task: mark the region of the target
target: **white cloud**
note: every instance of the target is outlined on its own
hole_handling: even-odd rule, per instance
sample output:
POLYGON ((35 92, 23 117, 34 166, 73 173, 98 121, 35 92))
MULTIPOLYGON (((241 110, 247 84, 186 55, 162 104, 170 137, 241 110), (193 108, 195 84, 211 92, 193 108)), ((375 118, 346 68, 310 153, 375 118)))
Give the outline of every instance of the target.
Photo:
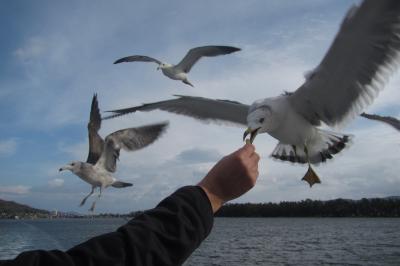
POLYGON ((32 37, 34 38, 29 39, 23 46, 15 50, 14 55, 19 59, 23 61, 25 61, 35 59, 43 55, 47 49, 45 40, 41 38, 37 37, 32 37))
POLYGON ((18 48, 13 52, 17 59, 18 59, 24 63, 29 63, 31 67, 35 67, 44 66, 44 64, 51 65, 62 65, 68 60, 68 56, 70 45, 68 40, 62 35, 58 33, 53 34, 48 36, 35 36, 28 39, 18 48))
POLYGON ((14 139, 10 139, 6 140, 0 140, 0 156, 10 156, 15 154, 17 150, 17 141, 14 139))
MULTIPOLYGON (((82 142, 75 143, 73 144, 59 143, 58 145, 58 149, 62 152, 67 154, 73 159, 71 160, 85 161, 87 156, 89 147, 88 140, 86 139, 82 142)), ((86 130, 86 127, 82 126, 82 130, 86 130)))
POLYGON ((176 156, 176 161, 178 162, 190 164, 193 163, 201 163, 214 162, 219 159, 221 155, 217 150, 213 149, 192 148, 194 149, 185 150, 180 153, 176 156))
POLYGON ((18 186, 0 186, 0 193, 9 194, 26 194, 30 192, 30 187, 21 185, 16 185, 18 186))
MULTIPOLYGON (((89 116, 90 102, 93 92, 98 92, 100 109, 105 110, 172 98, 171 94, 186 94, 206 97, 236 100, 249 104, 257 99, 279 95, 285 90, 293 91, 304 82, 303 73, 313 68, 319 63, 335 35, 344 14, 333 8, 324 13, 319 11, 338 5, 345 11, 345 3, 313 1, 297 1, 294 8, 292 1, 236 1, 227 8, 213 8, 206 19, 197 16, 206 5, 180 5, 176 11, 173 3, 161 6, 144 3, 126 2, 126 9, 114 5, 82 3, 73 10, 74 20, 70 20, 72 10, 67 9, 54 20, 48 20, 47 27, 43 34, 26 39, 13 54, 23 67, 22 76, 2 88, 13 87, 7 94, 7 100, 16 105, 16 124, 26 129, 40 130, 47 134, 57 134, 54 150, 70 160, 85 160, 88 148, 86 124, 89 116), (188 75, 196 87, 192 88, 167 78, 155 70, 155 65, 139 63, 112 65, 114 59, 132 53, 143 53, 175 64, 189 48, 211 42, 240 46, 243 51, 226 56, 200 60, 188 75), (71 140, 70 130, 82 131, 81 139, 71 140), (138 11, 136 16, 131 16, 131 3, 138 11), (160 14, 156 19, 147 17, 148 12, 160 14), (169 22, 160 24, 160 20, 169 22)), ((97 207, 117 211, 116 207, 127 210, 152 206, 179 186, 197 183, 219 158, 242 146, 241 136, 243 132, 242 128, 201 123, 190 118, 157 111, 148 113, 137 113, 117 119, 103 121, 101 132, 103 136, 120 129, 169 119, 171 123, 165 135, 145 149, 130 153, 121 151, 116 177, 135 184, 132 188, 121 189, 107 188, 97 207)), ((355 197, 389 193, 398 181, 399 166, 387 162, 400 160, 394 150, 397 144, 398 132, 371 124, 370 128, 359 129, 359 124, 349 130, 356 135, 354 145, 333 161, 316 168, 324 183, 311 189, 300 180, 307 168, 273 161, 268 156, 278 141, 265 134, 256 137, 257 150, 261 155, 259 180, 257 186, 239 201, 272 201, 317 198, 355 197)), ((384 111, 390 105, 399 114, 398 101, 400 81, 398 73, 369 109, 373 111, 384 111)), ((71 174, 60 189, 51 190, 60 193, 73 179, 84 191, 67 190, 72 206, 76 206, 77 194, 79 199, 91 189, 88 185, 71 174)), ((44 162, 39 168, 48 179, 53 178, 47 185, 62 183, 54 175, 62 158, 58 158, 56 163, 44 162)), ((5 141, 0 143, 0 155, 15 153, 18 144, 5 141)), ((59 204, 66 198, 60 196, 59 204)))
POLYGON ((48 185, 53 188, 58 187, 62 187, 64 184, 64 180, 59 178, 56 178, 48 181, 48 185))

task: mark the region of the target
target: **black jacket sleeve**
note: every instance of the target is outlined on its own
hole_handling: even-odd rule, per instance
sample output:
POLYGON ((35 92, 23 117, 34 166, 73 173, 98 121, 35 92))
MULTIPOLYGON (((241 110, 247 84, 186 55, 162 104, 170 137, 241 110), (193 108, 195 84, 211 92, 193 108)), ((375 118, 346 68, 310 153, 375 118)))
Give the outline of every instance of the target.
POLYGON ((61 265, 69 266, 76 265, 83 265, 87 266, 94 265, 181 265, 209 234, 213 224, 213 212, 207 196, 201 188, 196 186, 188 186, 180 189, 159 203, 156 208, 147 211, 133 219, 114 232, 95 237, 64 252, 56 250, 48 251, 41 250, 24 252, 17 256, 14 260, 6 261, 0 261, 0 265, 61 265))

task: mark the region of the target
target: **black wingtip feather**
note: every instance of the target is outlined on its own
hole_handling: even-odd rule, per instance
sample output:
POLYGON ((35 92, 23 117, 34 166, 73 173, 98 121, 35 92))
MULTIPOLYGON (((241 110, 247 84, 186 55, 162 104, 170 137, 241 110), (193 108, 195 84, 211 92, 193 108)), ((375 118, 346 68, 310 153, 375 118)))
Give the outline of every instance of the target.
POLYGON ((117 60, 112 64, 118 64, 124 62, 124 58, 122 58, 117 60))
POLYGON ((230 54, 228 53, 238 52, 236 51, 241 51, 241 48, 239 48, 231 46, 219 46, 220 49, 224 52, 230 54))
MULTIPOLYGON (((103 115, 102 120, 106 120, 114 118, 125 115, 125 114, 129 114, 127 113, 114 113, 113 114, 106 116, 104 116, 103 115)), ((107 112, 111 112, 111 113, 115 111, 105 111, 107 112)))
POLYGON ((100 110, 98 106, 97 93, 94 93, 91 104, 89 120, 88 127, 90 127, 97 131, 100 129, 101 125, 101 119, 100 110))
MULTIPOLYGON (((122 109, 110 110, 104 112, 111 113, 113 114, 106 116, 102 118, 102 120, 106 120, 110 119, 124 115, 131 113, 133 113, 140 109, 140 107, 133 107, 129 108, 122 109)), ((146 104, 142 105, 145 106, 145 105, 146 104)))

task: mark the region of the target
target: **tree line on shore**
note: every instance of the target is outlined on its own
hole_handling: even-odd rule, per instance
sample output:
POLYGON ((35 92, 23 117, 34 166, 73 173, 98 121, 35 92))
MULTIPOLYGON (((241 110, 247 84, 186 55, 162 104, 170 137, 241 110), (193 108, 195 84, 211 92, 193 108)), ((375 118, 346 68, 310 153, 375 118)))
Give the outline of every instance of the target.
POLYGON ((400 217, 400 200, 397 196, 392 198, 384 198, 368 199, 354 200, 338 199, 326 201, 314 200, 309 199, 296 202, 264 203, 234 203, 224 205, 216 214, 217 217, 400 217))
MULTIPOLYGON (((230 203, 223 206, 216 214, 217 217, 400 217, 400 197, 389 197, 387 198, 363 199, 359 200, 337 199, 328 201, 312 200, 309 199, 301 201, 293 202, 286 201, 278 203, 230 203)), ((134 211, 126 214, 104 213, 87 215, 75 213, 61 213, 55 214, 49 211, 32 208, 28 206, 9 201, 0 200, 0 219, 13 219, 18 216, 20 218, 83 218, 87 217, 96 218, 122 218, 129 219, 141 214, 144 211, 134 211)))

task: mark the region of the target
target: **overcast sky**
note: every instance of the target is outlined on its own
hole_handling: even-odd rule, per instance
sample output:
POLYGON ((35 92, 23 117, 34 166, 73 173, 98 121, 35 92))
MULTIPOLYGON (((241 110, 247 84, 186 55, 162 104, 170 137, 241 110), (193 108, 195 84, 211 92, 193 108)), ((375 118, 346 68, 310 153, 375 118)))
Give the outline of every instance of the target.
MULTIPOLYGON (((101 111, 171 98, 173 94, 179 94, 236 100, 248 104, 257 99, 278 95, 285 90, 292 91, 299 87, 304 80, 303 74, 317 65, 327 50, 347 9, 359 1, 346 0, 252 1, 112 1, 14 1, 0 1, 0 30, 2 34, 0 45, 0 157, 0 198, 15 201, 50 210, 87 212, 94 197, 83 207, 78 206, 81 200, 90 190, 90 185, 69 172, 58 173, 59 167, 73 160, 85 160, 87 155, 87 124, 92 95, 97 92, 101 111), (156 65, 149 63, 111 64, 118 58, 134 54, 149 55, 169 63, 177 63, 191 47, 214 44, 242 47, 242 52, 216 58, 203 59, 190 71, 190 80, 195 87, 171 80, 156 71, 156 65)), ((163 198, 181 186, 197 183, 219 158, 242 146, 242 128, 201 123, 193 119, 157 111, 149 113, 139 113, 112 120, 104 121, 100 133, 104 136, 118 129, 169 120, 170 125, 165 135, 148 148, 132 153, 121 151, 116 177, 135 186, 123 189, 107 188, 97 205, 96 212, 123 212, 151 208, 163 198)), ((266 133, 257 137, 255 145, 262 158, 259 165, 260 176, 256 187, 236 202, 275 202, 307 199, 319 199, 381 197, 400 194, 399 133, 390 127, 358 117, 340 131, 355 135, 352 146, 344 151, 332 161, 315 168, 323 182, 311 188, 301 179, 307 168, 274 161, 268 156, 278 142, 266 133)), ((400 76, 397 72, 367 111, 399 117, 400 76)))

